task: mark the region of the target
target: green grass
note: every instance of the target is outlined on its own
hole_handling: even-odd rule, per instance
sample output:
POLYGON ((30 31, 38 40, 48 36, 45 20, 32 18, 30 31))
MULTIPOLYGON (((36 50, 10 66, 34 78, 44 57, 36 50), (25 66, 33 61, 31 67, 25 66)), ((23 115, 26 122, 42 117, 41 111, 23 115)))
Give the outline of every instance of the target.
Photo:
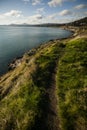
POLYGON ((52 76, 52 72, 53 73, 56 66, 56 64, 60 57, 62 53, 64 46, 62 43, 57 43, 59 44, 53 45, 50 47, 49 46, 49 50, 46 50, 45 48, 45 51, 43 49, 43 51, 41 55, 39 58, 38 56, 36 62, 37 66, 37 70, 35 74, 34 72, 34 79, 37 79, 35 80, 34 80, 37 85, 37 86, 42 87, 46 87, 50 85, 50 81, 52 76), (45 52, 44 54, 43 52, 44 52, 45 52))
POLYGON ((50 107, 50 101, 49 97, 50 99, 48 92, 52 83, 52 78, 57 62, 61 56, 63 52, 60 50, 63 50, 65 46, 61 43, 55 43, 57 44, 53 44, 48 48, 44 48, 39 57, 37 57, 36 62, 37 67, 37 71, 32 75, 34 83, 34 85, 35 83, 37 87, 38 86, 41 91, 41 99, 38 106, 39 106, 39 110, 41 113, 41 115, 36 117, 36 123, 34 129, 35 130, 45 130, 43 129, 49 130, 53 128, 51 127, 55 127, 54 129, 56 129, 56 127, 52 125, 53 122, 51 120, 51 124, 50 121, 47 116, 51 114, 50 109, 52 109, 48 107, 50 107))
POLYGON ((1 95, 0 108, 0 130, 42 130, 45 128, 47 129, 45 130, 50 130, 50 127, 47 123, 47 127, 45 121, 46 123, 47 110, 49 106, 49 100, 46 93, 47 93, 47 89, 50 87, 52 74, 56 65, 57 60, 58 60, 61 55, 61 49, 65 47, 64 46, 62 43, 60 43, 54 42, 56 43, 46 45, 44 46, 44 45, 38 48, 37 52, 35 55, 29 56, 27 54, 24 56, 24 60, 22 64, 14 70, 3 76, 0 82, 0 88, 3 88, 0 95, 1 95), (27 63, 26 61, 27 58, 27 63), (34 60, 31 59, 36 59, 34 60), (44 122, 44 126, 43 124, 44 122))
POLYGON ((65 53, 61 59, 59 64, 57 78, 58 93, 59 101, 59 112, 60 116, 61 128, 63 130, 86 130, 87 126, 87 39, 77 39, 79 40, 74 40, 68 43, 67 44, 65 51, 65 53))
POLYGON ((49 92, 51 88, 51 84, 52 85, 56 86, 53 80, 53 77, 55 81, 55 75, 57 78, 57 85, 58 107, 58 117, 60 121, 60 124, 61 130, 86 130, 87 126, 87 71, 87 39, 83 38, 84 39, 79 39, 70 41, 66 40, 68 41, 66 45, 62 43, 55 41, 41 46, 35 50, 35 54, 31 55, 27 53, 23 56, 23 61, 20 66, 9 72, 0 79, 0 130, 52 130, 56 130, 56 126, 53 126, 54 121, 53 123, 51 119, 50 118, 52 114, 55 117, 53 112, 51 111, 50 107, 51 107, 50 103, 51 101, 49 97, 49 92), (55 74, 56 68, 58 71, 56 76, 55 74))
POLYGON ((0 120, 1 124, 0 125, 2 125, 1 130, 6 130, 13 129, 20 130, 18 129, 22 130, 26 130, 27 128, 31 128, 34 123, 34 119, 38 112, 37 106, 40 99, 40 93, 39 89, 35 86, 33 84, 30 80, 29 83, 25 83, 24 85, 19 86, 19 91, 15 92, 17 93, 11 93, 13 94, 10 93, 7 97, 7 99, 2 100, 1 104, 2 106, 1 105, 0 120))

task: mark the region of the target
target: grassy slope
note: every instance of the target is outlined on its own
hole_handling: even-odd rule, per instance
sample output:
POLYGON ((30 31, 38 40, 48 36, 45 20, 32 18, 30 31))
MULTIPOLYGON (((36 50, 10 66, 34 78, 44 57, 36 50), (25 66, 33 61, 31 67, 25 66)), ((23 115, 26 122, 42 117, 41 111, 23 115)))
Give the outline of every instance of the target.
POLYGON ((52 115, 53 114, 49 112, 49 103, 50 105, 49 97, 49 93, 48 91, 51 85, 52 81, 51 80, 53 72, 54 74, 55 65, 56 67, 56 62, 59 58, 61 54, 61 49, 65 46, 61 43, 56 42, 52 43, 48 43, 47 45, 43 45, 39 48, 37 49, 37 53, 34 55, 30 56, 27 54, 23 57, 23 61, 22 61, 21 65, 12 71, 11 71, 2 77, 0 81, 0 100, 1 98, 0 107, 0 130, 45 130, 43 129, 50 130, 52 126, 53 128, 54 126, 53 130, 57 130, 56 129, 54 125, 56 124, 52 124, 52 121, 49 121, 48 116, 52 115))
POLYGON ((58 130, 57 126, 59 123, 57 119, 59 114, 59 117, 61 130, 86 130, 87 126, 86 122, 87 118, 87 100, 86 102, 87 96, 87 68, 86 70, 87 62, 87 39, 83 38, 82 39, 78 38, 80 39, 71 40, 67 40, 59 42, 60 41, 49 42, 48 44, 40 46, 38 49, 34 50, 35 54, 32 55, 28 53, 25 54, 22 61, 21 65, 19 66, 15 69, 9 72, 0 79, 0 130, 54 130, 58 130), (56 76, 57 82, 57 86, 55 86, 55 74, 56 76), (57 76, 55 73, 56 68, 58 71, 57 76), (58 102, 56 102, 56 96, 58 96, 58 102), (56 110, 57 108, 57 103, 58 105, 58 114, 56 110), (57 89, 57 94, 56 91, 56 87, 57 89), (67 43, 66 45, 65 47, 65 43, 67 43))
POLYGON ((60 61, 59 66, 57 77, 58 92, 59 102, 59 109, 61 124, 61 129, 64 130, 86 130, 87 128, 87 39, 76 39, 78 40, 73 40, 67 44, 64 55, 63 56, 60 61))

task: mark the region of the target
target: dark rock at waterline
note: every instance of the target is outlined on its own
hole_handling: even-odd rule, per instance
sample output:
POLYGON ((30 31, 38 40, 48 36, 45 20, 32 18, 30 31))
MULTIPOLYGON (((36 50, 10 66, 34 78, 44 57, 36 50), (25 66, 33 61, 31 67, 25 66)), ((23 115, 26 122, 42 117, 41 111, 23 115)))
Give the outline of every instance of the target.
POLYGON ((22 57, 18 57, 13 60, 8 66, 8 69, 9 71, 14 69, 21 64, 22 60, 23 57, 21 56, 22 57))

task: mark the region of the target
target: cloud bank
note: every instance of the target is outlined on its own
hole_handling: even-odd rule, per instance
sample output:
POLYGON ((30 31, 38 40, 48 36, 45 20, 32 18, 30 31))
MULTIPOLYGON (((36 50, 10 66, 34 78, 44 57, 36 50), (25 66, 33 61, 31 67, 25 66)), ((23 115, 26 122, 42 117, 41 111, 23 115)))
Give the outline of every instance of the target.
POLYGON ((71 15, 72 13, 72 12, 68 10, 64 10, 60 12, 59 15, 62 16, 71 15))
POLYGON ((87 5, 83 4, 81 4, 76 6, 75 5, 75 9, 79 9, 77 10, 87 8, 87 5))

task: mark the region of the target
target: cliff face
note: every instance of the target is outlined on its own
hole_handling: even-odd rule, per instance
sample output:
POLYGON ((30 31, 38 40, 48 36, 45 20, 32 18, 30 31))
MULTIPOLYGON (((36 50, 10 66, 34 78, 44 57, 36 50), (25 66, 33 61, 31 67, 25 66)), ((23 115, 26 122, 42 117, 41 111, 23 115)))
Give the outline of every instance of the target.
POLYGON ((87 99, 87 68, 86 70, 87 62, 87 38, 78 38, 80 39, 68 40, 63 40, 59 41, 57 40, 48 42, 48 43, 37 48, 25 54, 18 64, 15 65, 14 69, 9 71, 8 73, 1 77, 0 82, 0 130, 56 130, 86 130, 87 126, 87 99))

